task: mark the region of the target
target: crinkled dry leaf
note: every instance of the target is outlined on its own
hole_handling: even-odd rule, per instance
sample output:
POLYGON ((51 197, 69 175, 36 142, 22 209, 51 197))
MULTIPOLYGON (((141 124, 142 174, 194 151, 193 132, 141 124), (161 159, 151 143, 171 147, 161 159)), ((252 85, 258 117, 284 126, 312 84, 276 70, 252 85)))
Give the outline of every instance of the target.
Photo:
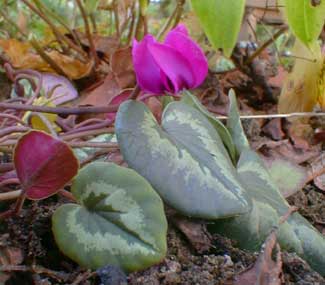
POLYGON ((132 59, 131 49, 132 48, 128 47, 126 48, 120 49, 115 52, 114 53, 111 58, 111 68, 117 82, 122 89, 125 88, 134 86, 135 82, 135 76, 132 59))
MULTIPOLYGON (((35 52, 30 44, 26 42, 21 42, 15 39, 11 39, 7 40, 0 39, 0 48, 3 52, 9 59, 14 68, 21 69, 34 69, 42 72, 46 72, 55 73, 49 64, 43 60, 41 56, 36 53, 35 52)), ((73 57, 62 54, 55 50, 51 50, 46 52, 46 53, 61 68, 70 79, 78 79, 89 75, 91 71, 93 66, 93 62, 89 61, 84 63, 73 57)))
POLYGON ((235 280, 234 285, 246 285, 250 284, 267 285, 281 285, 282 283, 281 277, 282 273, 282 260, 281 256, 280 247, 277 242, 276 231, 272 231, 268 238, 266 240, 264 244, 261 252, 258 258, 253 267, 243 272, 237 276, 235 280), (272 259, 274 249, 276 252, 275 260, 272 259))
POLYGON ((324 172, 324 174, 320 175, 318 175, 314 178, 314 182, 317 187, 325 192, 325 152, 324 152, 311 163, 312 173, 316 175, 318 173, 324 172))
POLYGON ((212 241, 211 236, 207 230, 205 224, 186 218, 180 217, 173 217, 172 220, 177 227, 181 230, 198 253, 202 253, 209 250, 210 249, 212 245, 212 241))

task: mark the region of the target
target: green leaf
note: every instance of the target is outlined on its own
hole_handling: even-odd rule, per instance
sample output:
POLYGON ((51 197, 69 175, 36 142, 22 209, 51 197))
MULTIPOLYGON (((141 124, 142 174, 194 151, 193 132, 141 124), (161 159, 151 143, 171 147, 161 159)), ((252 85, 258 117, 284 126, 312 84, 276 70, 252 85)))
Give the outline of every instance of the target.
POLYGON ((209 121, 215 128, 223 142, 228 151, 229 154, 233 162, 236 162, 236 149, 231 136, 228 130, 224 125, 222 122, 221 122, 214 116, 209 112, 206 109, 200 102, 197 98, 188 91, 184 91, 181 101, 186 104, 195 108, 201 112, 209 121))
POLYGON ((249 149, 249 143, 245 135, 241 122, 240 116, 238 110, 237 101, 235 93, 233 89, 231 89, 228 94, 230 102, 229 109, 227 124, 227 127, 229 131, 233 141, 236 147, 236 151, 239 156, 243 150, 248 149, 249 149))
POLYGON ((83 168, 79 173, 72 185, 72 193, 80 204, 66 204, 57 209, 52 218, 55 239, 61 251, 73 260, 87 268, 95 269, 109 264, 118 266, 129 272, 143 269, 161 261, 166 253, 166 241, 167 223, 164 213, 163 204, 160 198, 145 179, 132 170, 109 163, 95 162, 83 168))
POLYGON ((302 189, 308 180, 308 175, 306 169, 290 161, 283 159, 278 158, 276 159, 270 159, 264 160, 265 164, 270 175, 272 179, 276 184, 284 197, 288 197, 292 195, 302 189))
POLYGON ((166 202, 186 215, 203 218, 222 218, 245 213, 250 209, 243 194, 243 190, 238 181, 236 171, 220 138, 214 127, 201 112, 181 102, 174 102, 169 104, 163 114, 162 129, 157 123, 150 111, 143 103, 132 101, 127 101, 120 106, 116 119, 116 132, 121 151, 129 166, 146 178, 166 202))
POLYGON ((245 0, 203 0, 191 0, 192 6, 209 40, 214 48, 222 48, 225 55, 229 58, 236 43, 244 13, 245 4, 245 0))
POLYGON ((264 166, 263 163, 256 153, 246 148, 242 154, 238 164, 238 171, 242 185, 244 185, 252 204, 252 210, 248 213, 238 217, 216 222, 212 230, 218 232, 238 241, 240 247, 250 250, 255 251, 263 244, 270 231, 274 227, 279 227, 278 236, 278 240, 282 249, 295 252, 302 257, 316 270, 322 274, 325 274, 325 257, 323 253, 325 249, 325 241, 321 234, 309 224, 310 223, 297 213, 292 214, 287 221, 279 226, 279 219, 288 212, 289 208, 288 204, 281 194, 277 186, 272 180, 264 166))
MULTIPOLYGON (((245 190, 248 201, 252 206, 249 212, 240 216, 228 219, 221 220, 215 223, 211 228, 212 230, 236 240, 242 248, 254 251, 258 250, 265 240, 273 227, 279 227, 278 236, 278 240, 282 248, 290 251, 294 251, 305 259, 316 270, 324 275, 325 273, 325 257, 323 253, 325 249, 325 240, 319 232, 310 225, 310 223, 297 213, 292 214, 287 221, 279 225, 280 218, 288 212, 289 206, 282 194, 277 183, 273 180, 260 157, 255 152, 250 149, 241 124, 235 96, 234 92, 230 92, 229 96, 230 100, 230 109, 228 123, 227 125, 240 155, 237 167, 238 175, 239 179, 245 190)), ((282 175, 288 185, 292 178, 282 169, 282 175)))
POLYGON ((324 24, 325 16, 325 1, 321 1, 321 3, 314 7, 312 5, 310 0, 284 0, 285 12, 289 25, 296 37, 300 39, 304 44, 308 46, 317 40, 320 34, 324 24))

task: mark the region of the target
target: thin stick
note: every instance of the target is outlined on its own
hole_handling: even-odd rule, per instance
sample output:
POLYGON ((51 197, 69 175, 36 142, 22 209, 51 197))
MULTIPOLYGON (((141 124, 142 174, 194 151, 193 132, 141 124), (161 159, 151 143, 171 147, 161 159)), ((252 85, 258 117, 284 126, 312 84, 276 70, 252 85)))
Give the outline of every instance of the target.
POLYGON ((107 113, 116 112, 118 109, 119 105, 112 105, 101 107, 76 107, 72 108, 64 107, 55 107, 43 106, 29 105, 10 103, 0 103, 0 109, 11 109, 16 110, 31 111, 44 113, 48 113, 66 115, 73 115, 71 114, 77 115, 86 114, 107 113))
POLYGON ((257 57, 271 44, 280 36, 286 31, 288 30, 288 26, 284 26, 276 32, 273 36, 259 47, 246 61, 245 64, 248 65, 257 57))
POLYGON ((21 195, 22 191, 23 190, 14 190, 16 191, 12 191, 4 193, 0 193, 0 201, 12 200, 16 199, 21 195))
MULTIPOLYGON (((323 112, 318 113, 316 112, 300 112, 302 113, 297 112, 296 113, 280 114, 273 114, 253 115, 242 115, 241 114, 240 119, 264 119, 283 118, 304 117, 325 117, 325 113, 323 112)), ((216 116, 217 119, 223 120, 228 119, 228 116, 216 116)))
POLYGON ((31 39, 30 42, 33 47, 36 51, 46 63, 48 63, 52 69, 60 75, 61 75, 70 79, 71 79, 59 65, 48 55, 38 43, 35 39, 31 39))
POLYGON ((119 147, 117 143, 111 143, 93 142, 68 142, 69 146, 75 148, 81 148, 85 147, 96 148, 115 149, 119 149, 119 147))
POLYGON ((90 29, 88 18, 83 6, 80 0, 76 0, 76 2, 78 6, 82 16, 85 26, 86 33, 90 47, 90 52, 93 58, 95 63, 95 67, 97 68, 99 64, 99 59, 97 54, 95 45, 93 39, 90 29))
POLYGON ((101 129, 91 130, 83 132, 76 133, 68 135, 63 134, 59 137, 62 139, 66 141, 72 140, 78 138, 86 137, 91 136, 95 136, 101 134, 115 133, 115 129, 113 128, 103 128, 101 129))

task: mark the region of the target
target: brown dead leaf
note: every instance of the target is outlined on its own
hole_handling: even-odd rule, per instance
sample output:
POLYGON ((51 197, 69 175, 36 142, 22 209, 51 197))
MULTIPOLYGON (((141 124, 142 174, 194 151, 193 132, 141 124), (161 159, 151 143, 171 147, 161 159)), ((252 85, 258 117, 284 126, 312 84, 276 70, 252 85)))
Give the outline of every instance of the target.
POLYGON ((270 120, 267 124, 263 126, 262 130, 263 132, 274 140, 278 141, 284 138, 285 134, 282 129, 282 121, 280 118, 276 118, 271 120, 270 120))
MULTIPOLYGON (((55 73, 49 64, 43 60, 41 56, 36 53, 28 42, 21 42, 15 39, 11 39, 7 40, 0 39, 0 48, 4 54, 4 55, 8 57, 10 61, 14 68, 21 69, 32 69, 37 70, 41 72, 46 72, 55 73)), ((93 67, 93 62, 89 61, 84 63, 73 57, 62 54, 55 50, 46 51, 46 53, 65 73, 70 79, 79 79, 88 75, 89 75, 93 67)))
POLYGON ((277 231, 273 230, 266 240, 264 244, 261 252, 253 267, 250 268, 239 274, 235 279, 234 285, 247 285, 251 284, 262 285, 282 285, 282 260, 280 248, 279 244, 277 242, 276 232, 277 231), (274 250, 276 251, 275 260, 272 258, 274 250))
POLYGON ((315 159, 311 164, 312 173, 315 178, 314 177, 314 182, 317 187, 325 192, 325 152, 323 152, 320 156, 315 159), (324 174, 320 175, 316 175, 320 173, 324 173, 324 174))
POLYGON ((100 85, 96 84, 96 88, 93 89, 89 88, 81 92, 81 98, 79 102, 79 105, 103 106, 107 105, 111 102, 113 98, 121 92, 121 89, 112 74, 108 74, 104 79, 100 85))
MULTIPOLYGON (((107 36, 102 36, 97 34, 93 34, 92 37, 95 47, 95 48, 101 58, 101 56, 105 57, 105 59, 109 60, 112 54, 118 49, 119 45, 120 45, 119 40, 117 37, 107 36)), ((79 31, 75 31, 76 36, 77 35, 78 39, 81 43, 83 48, 88 52, 90 47, 87 35, 86 34, 79 31)), ((73 38, 71 34, 66 34, 66 36, 73 40, 73 38)))
POLYGON ((264 141, 255 147, 257 150, 270 159, 274 159, 278 158, 287 159, 295 163, 300 164, 316 157, 320 155, 319 154, 320 146, 318 145, 311 147, 307 149, 298 148, 292 145, 290 141, 287 138, 286 140, 276 141, 264 141))
MULTIPOLYGON (((1 266, 12 265, 18 265, 22 263, 24 258, 23 255, 22 250, 18 248, 12 247, 1 247, 0 250, 0 264, 1 266)), ((9 279, 11 274, 10 273, 6 273, 0 272, 0 283, 3 284, 9 279)))
POLYGON ((309 122, 307 121, 301 120, 297 119, 299 120, 292 120, 289 127, 288 134, 294 145, 299 148, 309 150, 313 142, 314 135, 314 131, 309 122))
POLYGON ((207 251, 211 248, 212 244, 212 240, 210 235, 207 230, 205 225, 199 222, 194 221, 183 217, 175 216, 172 219, 173 223, 180 229, 187 238, 191 244, 199 254, 207 251))
POLYGON ((114 52, 112 56, 110 61, 111 63, 111 68, 117 82, 121 89, 122 89, 135 86, 135 75, 133 66, 131 49, 132 48, 128 47, 126 48, 120 49, 114 52))

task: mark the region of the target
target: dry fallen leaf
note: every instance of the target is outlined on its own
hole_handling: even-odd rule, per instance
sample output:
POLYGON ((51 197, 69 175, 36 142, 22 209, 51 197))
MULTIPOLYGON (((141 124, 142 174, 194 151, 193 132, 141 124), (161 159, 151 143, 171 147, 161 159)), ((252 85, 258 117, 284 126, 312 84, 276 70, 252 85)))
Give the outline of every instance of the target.
POLYGON ((244 271, 238 275, 235 279, 234 285, 282 285, 282 261, 280 247, 277 242, 276 232, 277 231, 273 230, 266 240, 260 253, 258 258, 255 263, 254 266, 244 271), (275 250, 275 261, 272 257, 275 250))
POLYGON ((314 182, 317 187, 322 190, 325 191, 325 152, 323 152, 320 156, 315 159, 311 164, 312 172, 314 174, 320 173, 324 171, 324 174, 322 175, 318 175, 314 178, 314 182))
POLYGON ((324 81, 324 66, 323 62, 324 58, 322 56, 319 44, 316 42, 311 51, 298 41, 296 41, 293 51, 293 53, 297 59, 292 72, 288 76, 284 83, 281 95, 279 99, 279 113, 304 112, 312 111, 317 103, 323 108, 325 108, 324 90, 325 86, 324 81))
MULTIPOLYGON (((6 40, 0 39, 0 49, 9 59, 14 68, 21 69, 32 69, 37 70, 42 72, 46 72, 55 73, 49 64, 43 60, 41 56, 36 53, 28 42, 22 42, 15 39, 10 39, 6 40)), ((73 57, 62 54, 55 50, 46 51, 46 53, 65 73, 70 79, 79 79, 85 77, 91 73, 93 66, 93 62, 89 61, 84 63, 73 57)))
POLYGON ((132 59, 131 49, 132 48, 128 47, 126 48, 120 49, 114 52, 112 56, 110 61, 111 63, 111 68, 117 82, 122 89, 130 87, 133 87, 135 84, 135 76, 132 59))
POLYGON ((181 230, 198 253, 202 253, 207 251, 211 248, 212 244, 212 240, 204 224, 191 220, 190 220, 186 218, 173 216, 172 219, 173 223, 181 230))

